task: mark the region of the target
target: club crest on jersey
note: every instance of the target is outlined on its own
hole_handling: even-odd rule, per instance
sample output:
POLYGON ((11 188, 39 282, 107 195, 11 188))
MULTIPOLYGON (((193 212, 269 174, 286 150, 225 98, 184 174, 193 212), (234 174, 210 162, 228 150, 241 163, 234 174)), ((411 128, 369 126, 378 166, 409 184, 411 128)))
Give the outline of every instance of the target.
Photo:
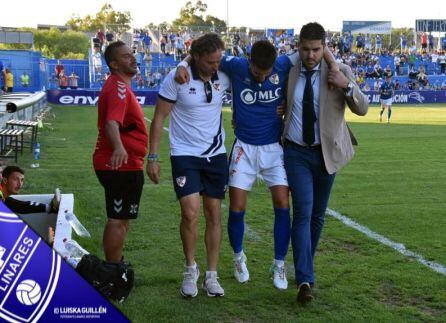
POLYGON ((279 77, 277 73, 274 74, 269 77, 269 80, 271 83, 276 85, 279 84, 279 77))
POLYGON ((253 104, 257 101, 261 103, 270 103, 280 98, 281 96, 281 88, 279 87, 274 90, 254 91, 250 89, 245 89, 240 93, 240 97, 243 103, 249 105, 253 104))
POLYGON ((186 183, 186 176, 179 176, 181 177, 177 177, 176 180, 177 185, 182 188, 186 183))

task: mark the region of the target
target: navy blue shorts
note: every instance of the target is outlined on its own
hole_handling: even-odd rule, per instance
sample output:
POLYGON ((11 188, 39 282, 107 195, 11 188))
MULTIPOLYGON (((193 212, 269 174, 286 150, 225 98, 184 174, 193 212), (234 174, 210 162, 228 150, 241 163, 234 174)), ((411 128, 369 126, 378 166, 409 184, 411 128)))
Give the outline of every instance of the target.
POLYGON ((227 189, 228 173, 228 165, 226 152, 209 158, 205 158, 190 156, 171 156, 172 174, 174 188, 178 199, 185 196, 195 193, 205 194, 210 197, 220 199, 224 199, 225 193, 227 189))
POLYGON ((143 171, 102 171, 96 170, 96 174, 99 181, 104 188, 106 204, 106 209, 108 218, 125 220, 130 219, 136 219, 138 215, 139 205, 144 183, 144 176, 143 171))

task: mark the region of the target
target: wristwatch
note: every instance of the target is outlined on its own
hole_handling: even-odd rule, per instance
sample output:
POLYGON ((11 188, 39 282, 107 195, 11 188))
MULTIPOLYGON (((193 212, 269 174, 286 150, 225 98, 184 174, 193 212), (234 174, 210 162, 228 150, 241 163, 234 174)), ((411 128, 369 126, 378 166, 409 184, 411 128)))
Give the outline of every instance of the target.
POLYGON ((159 161, 159 157, 158 154, 150 154, 147 156, 148 162, 157 162, 159 161))

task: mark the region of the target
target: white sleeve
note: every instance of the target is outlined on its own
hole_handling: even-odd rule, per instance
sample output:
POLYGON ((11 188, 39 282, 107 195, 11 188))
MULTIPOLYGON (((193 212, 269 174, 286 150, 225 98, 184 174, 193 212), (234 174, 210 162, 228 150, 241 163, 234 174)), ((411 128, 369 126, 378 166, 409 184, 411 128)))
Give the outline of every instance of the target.
POLYGON ((178 87, 179 85, 175 82, 174 78, 176 69, 172 69, 169 73, 165 78, 160 87, 160 89, 158 95, 165 100, 173 103, 176 102, 178 94, 178 87))
POLYGON ((298 51, 297 51, 293 53, 286 56, 289 58, 289 59, 292 65, 295 66, 297 63, 299 59, 299 55, 298 51))

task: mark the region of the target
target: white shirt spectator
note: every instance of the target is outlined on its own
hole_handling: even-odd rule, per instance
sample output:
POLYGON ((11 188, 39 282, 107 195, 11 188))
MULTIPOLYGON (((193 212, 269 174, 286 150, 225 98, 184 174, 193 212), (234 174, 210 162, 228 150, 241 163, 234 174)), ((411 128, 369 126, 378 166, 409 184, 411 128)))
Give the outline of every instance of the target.
POLYGON ((100 73, 102 68, 102 59, 101 54, 100 52, 96 52, 92 54, 92 60, 94 68, 96 73, 100 73))

